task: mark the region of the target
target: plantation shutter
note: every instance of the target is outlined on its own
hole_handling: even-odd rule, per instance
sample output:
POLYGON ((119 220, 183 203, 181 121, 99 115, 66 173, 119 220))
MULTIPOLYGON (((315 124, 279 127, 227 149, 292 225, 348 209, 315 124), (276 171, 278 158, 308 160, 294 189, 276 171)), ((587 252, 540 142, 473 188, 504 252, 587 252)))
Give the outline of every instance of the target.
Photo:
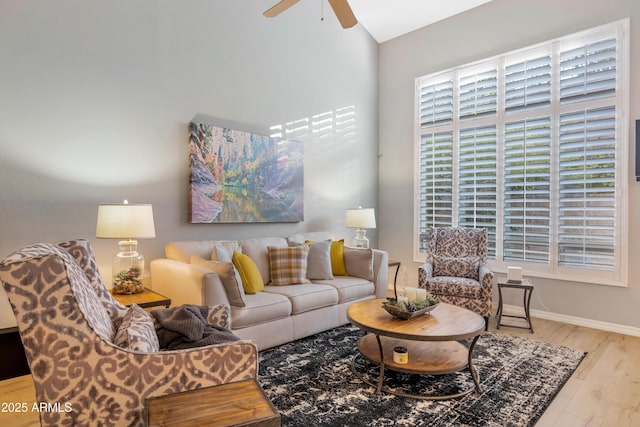
POLYGON ((529 110, 550 105, 551 101, 551 55, 547 55, 516 63, 505 67, 505 110, 507 113, 516 111, 529 110))
POLYGON ((451 123, 453 118, 453 80, 446 81, 424 86, 420 88, 420 124, 422 128, 437 125, 451 123))
POLYGON ((560 104, 564 105, 596 100, 604 104, 602 108, 581 109, 560 114, 559 157, 559 200, 558 249, 559 265, 591 269, 613 270, 615 266, 615 200, 616 170, 615 121, 616 69, 617 55, 615 38, 609 38, 560 52, 560 104))
POLYGON ((422 135, 420 145, 420 167, 419 206, 420 250, 427 251, 427 240, 429 227, 434 226, 438 227, 451 226, 453 215, 453 138, 451 132, 442 132, 422 135))
POLYGON ((460 78, 459 101, 459 116, 462 121, 496 114, 497 106, 497 70, 492 70, 460 78))
POLYGON ((559 229, 558 240, 559 264, 565 266, 614 270, 615 228, 615 185, 616 179, 615 106, 605 108, 577 111, 560 115, 559 192, 559 229))
POLYGON ((551 119, 547 117, 537 119, 525 120, 505 124, 504 173, 504 208, 503 259, 507 261, 522 261, 549 264, 550 258, 550 229, 551 119))
POLYGON ((624 256, 628 238, 626 218, 628 211, 626 177, 620 176, 629 151, 625 138, 628 125, 629 20, 623 20, 470 64, 416 78, 416 110, 415 125, 418 155, 415 186, 416 233, 420 242, 414 253, 418 261, 426 251, 426 237, 430 226, 452 226, 486 228, 488 232, 488 256, 497 268, 520 265, 541 276, 603 284, 625 285, 628 279, 624 256))
POLYGON ((458 223, 459 227, 484 228, 488 229, 488 258, 495 259, 495 254, 497 182, 496 173, 496 125, 466 129, 460 131, 459 145, 458 202, 458 223))
POLYGON ((594 43, 588 44, 581 47, 561 52, 560 57, 560 102, 563 104, 615 96, 616 86, 616 38, 611 38, 594 43))

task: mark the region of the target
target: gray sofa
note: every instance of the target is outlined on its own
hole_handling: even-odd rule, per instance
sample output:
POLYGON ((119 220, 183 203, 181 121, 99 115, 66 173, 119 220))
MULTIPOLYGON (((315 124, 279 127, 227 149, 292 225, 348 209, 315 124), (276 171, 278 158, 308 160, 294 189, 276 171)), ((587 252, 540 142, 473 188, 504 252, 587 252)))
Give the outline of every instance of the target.
POLYGON ((242 339, 254 339, 260 350, 272 347, 301 338, 348 323, 345 310, 354 302, 387 297, 388 279, 388 254, 381 250, 344 247, 344 265, 348 274, 324 276, 318 270, 326 269, 325 244, 332 239, 332 234, 324 232, 294 234, 288 237, 267 237, 234 241, 178 241, 168 243, 165 247, 166 258, 153 260, 150 264, 152 289, 171 298, 173 306, 185 304, 212 305, 223 304, 231 309, 231 330, 242 339), (306 241, 312 241, 315 249, 309 254, 307 267, 310 283, 273 286, 270 264, 270 248, 284 248, 303 245, 306 241), (241 283, 242 279, 228 257, 235 252, 248 255, 258 268, 264 289, 254 294, 247 294, 241 285, 235 286, 236 282, 241 283))

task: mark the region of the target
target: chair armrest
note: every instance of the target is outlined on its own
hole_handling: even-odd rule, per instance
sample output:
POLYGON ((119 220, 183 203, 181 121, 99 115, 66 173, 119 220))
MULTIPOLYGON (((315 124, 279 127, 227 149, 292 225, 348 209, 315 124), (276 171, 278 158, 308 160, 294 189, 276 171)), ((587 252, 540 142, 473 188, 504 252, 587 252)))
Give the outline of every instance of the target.
POLYGON ((483 292, 490 297, 492 294, 492 289, 494 277, 493 273, 490 269, 487 263, 481 263, 479 267, 479 281, 483 289, 483 292))
POLYGON ((224 305, 230 308, 229 301, 219 276, 211 271, 195 265, 167 259, 157 259, 152 261, 150 265, 152 285, 153 290, 171 298, 174 306, 189 304, 213 306, 224 305))
MULTIPOLYGON (((135 420, 143 420, 146 399, 170 394, 257 378, 258 372, 258 350, 256 344, 251 339, 187 349, 164 351, 156 353, 140 353, 120 348, 104 341, 100 345, 101 349, 91 357, 95 357, 100 353, 105 354, 96 359, 85 361, 97 370, 106 369, 110 373, 102 378, 99 385, 107 390, 118 390, 122 395, 120 408, 128 412, 122 419, 135 420), (107 344, 111 349, 106 350, 107 344)), ((87 388, 79 378, 77 384, 69 389, 80 394, 79 390, 87 388)), ((75 402, 74 409, 81 408, 80 402, 75 402)))
POLYGON ((433 265, 431 261, 427 261, 418 268, 418 287, 426 289, 426 285, 429 280, 433 277, 433 265))

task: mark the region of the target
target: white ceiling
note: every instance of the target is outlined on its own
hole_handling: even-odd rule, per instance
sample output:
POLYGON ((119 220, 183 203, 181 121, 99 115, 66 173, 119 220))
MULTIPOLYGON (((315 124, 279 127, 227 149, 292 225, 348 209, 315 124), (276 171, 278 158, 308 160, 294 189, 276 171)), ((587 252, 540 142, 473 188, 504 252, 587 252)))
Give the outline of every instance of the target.
POLYGON ((399 36, 488 2, 492 0, 349 0, 350 5, 356 17, 361 25, 380 43, 399 36))

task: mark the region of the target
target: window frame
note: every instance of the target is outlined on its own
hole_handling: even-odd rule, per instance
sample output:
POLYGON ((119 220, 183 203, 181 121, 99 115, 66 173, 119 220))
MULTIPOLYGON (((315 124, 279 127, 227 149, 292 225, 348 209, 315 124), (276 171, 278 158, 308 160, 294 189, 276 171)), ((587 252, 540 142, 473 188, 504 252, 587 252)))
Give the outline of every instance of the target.
POLYGON ((427 255, 420 250, 420 207, 421 143, 423 135, 440 133, 449 131, 453 133, 453 152, 452 225, 456 226, 458 222, 458 184, 460 177, 458 166, 460 131, 471 127, 496 126, 497 157, 496 162, 496 213, 496 241, 495 248, 496 260, 490 260, 489 265, 495 273, 506 273, 508 266, 521 266, 526 275, 575 282, 619 286, 628 286, 628 235, 629 141, 629 127, 630 47, 629 36, 630 20, 627 18, 534 45, 442 71, 416 78, 414 92, 414 222, 413 253, 415 262, 424 263, 427 255), (615 204, 614 267, 611 271, 561 266, 558 259, 559 153, 559 129, 561 116, 570 111, 594 109, 604 105, 613 105, 615 109, 615 157, 616 165, 615 188, 615 204), (504 231, 504 137, 506 124, 526 119, 531 120, 546 116, 551 118, 551 168, 550 179, 551 187, 550 216, 550 263, 546 265, 502 260, 503 255, 502 238, 504 231), (600 40, 606 37, 616 37, 616 78, 615 95, 609 98, 583 101, 578 109, 577 103, 561 104, 559 96, 559 71, 560 53, 600 40), (551 105, 546 107, 507 113, 505 109, 505 66, 545 54, 551 54, 551 105), (458 99, 460 76, 485 71, 494 67, 497 71, 497 111, 493 116, 461 121, 458 99), (452 122, 421 127, 421 89, 426 81, 435 85, 445 79, 451 79, 454 85, 453 106, 452 122))

